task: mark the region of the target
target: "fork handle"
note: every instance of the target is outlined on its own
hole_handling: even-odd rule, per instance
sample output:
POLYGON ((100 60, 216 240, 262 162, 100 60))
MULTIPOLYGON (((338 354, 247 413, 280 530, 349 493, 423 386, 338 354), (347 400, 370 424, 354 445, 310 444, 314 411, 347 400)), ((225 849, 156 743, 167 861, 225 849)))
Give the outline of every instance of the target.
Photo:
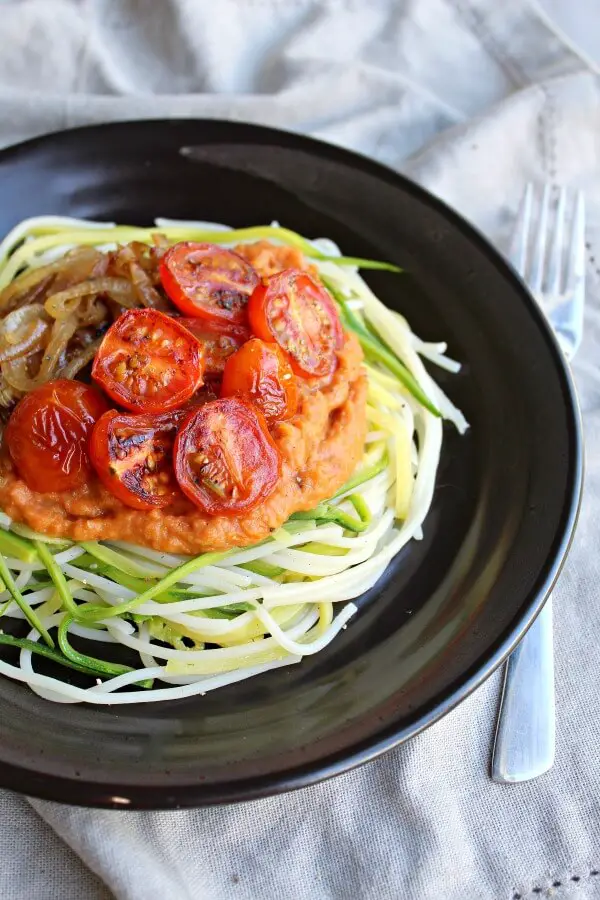
POLYGON ((552 600, 549 596, 543 609, 523 639, 511 655, 506 666, 501 705, 492 758, 492 777, 494 781, 505 783, 521 782, 536 778, 550 769, 554 763, 555 745, 555 716, 552 605, 552 600))

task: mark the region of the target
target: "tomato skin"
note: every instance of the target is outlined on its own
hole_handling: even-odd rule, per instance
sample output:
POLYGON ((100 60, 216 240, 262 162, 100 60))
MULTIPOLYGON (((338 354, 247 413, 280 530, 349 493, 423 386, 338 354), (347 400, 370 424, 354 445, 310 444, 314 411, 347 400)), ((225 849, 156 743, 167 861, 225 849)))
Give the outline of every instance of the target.
POLYGON ((205 375, 209 377, 217 377, 222 375, 227 359, 233 354, 247 341, 252 337, 250 332, 246 327, 218 323, 199 318, 192 318, 182 317, 178 321, 198 339, 203 348, 205 364, 205 375))
POLYGON ((221 397, 238 396, 255 404, 270 425, 279 420, 290 418, 295 414, 298 404, 298 391, 297 380, 285 355, 277 344, 265 342, 258 338, 252 338, 227 360, 224 369, 221 388, 221 397))
POLYGON ((203 406, 185 420, 175 439, 174 454, 175 472, 180 488, 192 502, 206 514, 229 516, 248 511, 260 504, 273 490, 280 474, 281 456, 268 431, 265 419, 252 403, 234 397, 216 400, 203 406))
POLYGON ((160 275, 162 284, 171 301, 187 316, 198 317, 211 321, 242 325, 247 322, 247 302, 252 292, 259 282, 259 276, 251 265, 237 253, 213 244, 190 242, 181 242, 169 248, 160 261, 160 275))
POLYGON ((252 330, 257 337, 269 342, 275 342, 288 354, 293 370, 301 376, 325 376, 331 374, 336 364, 335 352, 343 346, 343 329, 334 303, 325 289, 302 270, 288 269, 266 278, 253 292, 248 305, 248 314, 252 330))
POLYGON ((126 506, 140 510, 165 507, 171 504, 180 494, 172 467, 172 453, 176 429, 182 417, 175 414, 151 415, 147 414, 135 415, 109 410, 95 424, 90 441, 91 462, 102 484, 126 506))
POLYGON ((122 314, 107 331, 93 363, 92 376, 96 381, 115 402, 133 412, 158 413, 180 406, 201 386, 204 367, 202 349, 196 338, 175 319, 155 309, 132 309, 122 314))
POLYGON ((107 411, 109 405, 95 388, 77 381, 58 379, 36 388, 19 401, 10 418, 5 433, 5 441, 16 469, 29 488, 40 493, 73 490, 88 481, 91 473, 88 445, 94 423, 107 411))

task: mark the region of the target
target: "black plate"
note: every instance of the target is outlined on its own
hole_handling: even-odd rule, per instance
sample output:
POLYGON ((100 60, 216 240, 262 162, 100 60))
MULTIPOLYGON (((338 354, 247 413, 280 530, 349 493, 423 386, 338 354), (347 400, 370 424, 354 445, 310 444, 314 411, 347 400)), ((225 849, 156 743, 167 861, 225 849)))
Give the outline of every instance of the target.
POLYGON ((465 364, 460 376, 434 375, 469 418, 473 428, 463 439, 448 427, 433 506, 425 524, 425 540, 408 546, 364 601, 362 612, 327 650, 296 665, 199 698, 115 709, 47 703, 19 684, 0 678, 0 784, 29 794, 77 804, 166 808, 251 798, 304 785, 366 761, 411 736, 449 710, 494 670, 532 623, 558 573, 573 533, 581 490, 582 456, 580 428, 572 384, 553 338, 524 286, 487 242, 451 210, 406 179, 362 157, 299 136, 248 125, 209 121, 163 121, 117 124, 74 130, 31 141, 0 153, 0 235, 25 217, 50 213, 149 225, 156 216, 211 220, 240 226, 276 220, 308 236, 330 236, 349 254, 392 260, 406 268, 411 275, 373 274, 366 278, 385 303, 402 311, 420 336, 448 340, 450 353, 465 364))

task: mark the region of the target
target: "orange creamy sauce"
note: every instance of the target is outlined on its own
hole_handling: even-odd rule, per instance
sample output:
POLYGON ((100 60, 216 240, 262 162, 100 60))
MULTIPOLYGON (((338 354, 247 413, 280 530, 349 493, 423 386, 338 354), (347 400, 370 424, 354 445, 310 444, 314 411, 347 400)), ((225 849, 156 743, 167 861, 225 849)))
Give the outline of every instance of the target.
MULTIPOLYGON (((354 335, 347 333, 345 343, 338 355, 338 365, 330 383, 320 388, 299 378, 301 397, 297 414, 287 422, 278 423, 271 432, 282 456, 281 476, 273 492, 256 509, 238 516, 207 516, 183 497, 167 509, 140 511, 128 508, 108 492, 92 474, 87 484, 75 491, 40 494, 30 490, 16 472, 5 452, 0 459, 0 507, 15 521, 23 522, 38 532, 78 540, 122 540, 168 552, 194 554, 256 543, 282 525, 293 512, 312 508, 335 493, 353 473, 362 455, 366 430, 366 377, 362 364, 362 351, 354 335)), ((248 259, 263 276, 289 267, 308 268, 302 254, 293 248, 278 247, 262 241, 256 244, 239 246, 236 250, 248 259)))

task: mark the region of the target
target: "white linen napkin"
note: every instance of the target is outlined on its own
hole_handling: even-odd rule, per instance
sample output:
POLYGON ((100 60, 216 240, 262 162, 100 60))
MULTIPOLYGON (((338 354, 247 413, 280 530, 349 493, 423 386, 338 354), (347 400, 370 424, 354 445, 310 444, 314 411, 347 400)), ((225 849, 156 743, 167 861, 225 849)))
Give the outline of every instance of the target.
POLYGON ((461 211, 503 247, 526 180, 549 181, 585 189, 589 223, 588 302, 583 346, 575 363, 587 439, 586 493, 576 542, 555 594, 558 738, 556 767, 540 780, 518 786, 495 786, 486 770, 500 687, 497 674, 442 722, 384 758, 331 781, 291 794, 242 805, 173 813, 137 813, 85 810, 0 794, 0 895, 8 900, 51 897, 133 900, 222 900, 352 898, 439 900, 600 896, 599 638, 600 606, 596 594, 600 570, 596 527, 600 514, 600 92, 597 74, 553 28, 535 6, 516 0, 176 0, 168 2, 29 0, 3 3, 0 33, 0 144, 87 122, 163 116, 201 116, 235 118, 300 130, 357 149, 405 171, 461 211))

